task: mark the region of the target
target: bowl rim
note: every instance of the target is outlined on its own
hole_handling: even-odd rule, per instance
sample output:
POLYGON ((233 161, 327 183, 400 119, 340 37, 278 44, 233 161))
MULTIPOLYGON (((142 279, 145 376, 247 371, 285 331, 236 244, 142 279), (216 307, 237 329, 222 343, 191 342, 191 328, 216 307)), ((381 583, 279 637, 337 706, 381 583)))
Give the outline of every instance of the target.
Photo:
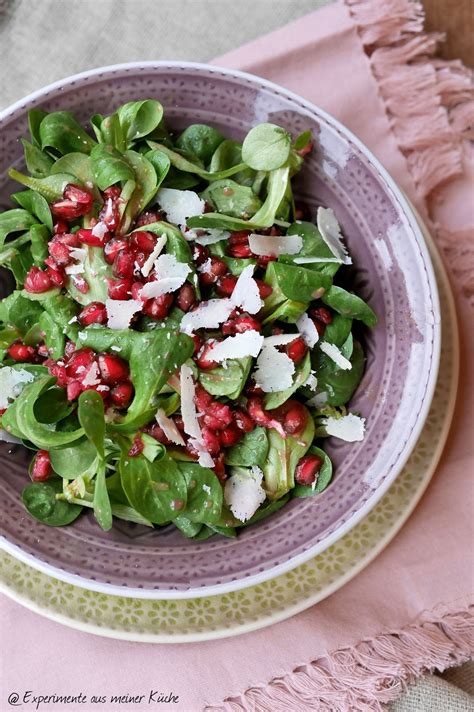
POLYGON ((193 69, 216 72, 234 79, 241 79, 254 86, 267 89, 296 102, 308 111, 320 117, 348 138, 361 152, 378 173, 403 211, 425 264, 427 279, 433 304, 433 331, 431 369, 427 383, 423 402, 418 414, 418 418, 392 471, 356 512, 349 515, 346 521, 320 542, 282 563, 266 569, 262 572, 224 583, 183 590, 167 589, 143 589, 101 582, 71 573, 41 560, 0 536, 0 548, 25 563, 52 577, 80 587, 111 595, 142 599, 166 600, 199 598, 235 591, 256 585, 293 569, 332 545, 348 532, 364 518, 384 495, 403 469, 418 439, 429 412, 435 389, 439 367, 441 347, 441 323, 439 294, 432 261, 421 228, 410 203, 401 189, 382 164, 358 137, 343 124, 327 112, 298 94, 276 83, 253 74, 208 63, 185 61, 147 60, 101 66, 68 76, 47 85, 27 95, 0 111, 0 123, 19 110, 50 93, 63 88, 74 82, 109 73, 133 70, 143 71, 147 69, 193 69))

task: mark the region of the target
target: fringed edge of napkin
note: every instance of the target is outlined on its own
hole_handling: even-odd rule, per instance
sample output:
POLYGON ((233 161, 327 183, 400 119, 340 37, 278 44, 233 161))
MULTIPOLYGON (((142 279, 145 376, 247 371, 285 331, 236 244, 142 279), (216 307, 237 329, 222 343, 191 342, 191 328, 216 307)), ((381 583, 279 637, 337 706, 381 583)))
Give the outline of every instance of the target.
POLYGON ((384 704, 394 701, 410 683, 423 674, 446 669, 464 663, 474 655, 474 605, 457 612, 437 616, 433 614, 429 619, 406 627, 396 632, 386 633, 369 640, 365 640, 350 648, 338 650, 295 670, 286 676, 273 679, 266 687, 251 687, 240 696, 226 699, 221 705, 205 707, 205 712, 284 712, 299 709, 309 712, 346 712, 353 709, 362 712, 382 712, 384 704))
POLYGON ((435 56, 444 34, 424 31, 425 14, 421 2, 409 0, 345 0, 359 33, 380 90, 392 128, 420 195, 425 198, 436 188, 463 173, 463 140, 474 137, 474 90, 471 71, 458 60, 443 60, 435 56))

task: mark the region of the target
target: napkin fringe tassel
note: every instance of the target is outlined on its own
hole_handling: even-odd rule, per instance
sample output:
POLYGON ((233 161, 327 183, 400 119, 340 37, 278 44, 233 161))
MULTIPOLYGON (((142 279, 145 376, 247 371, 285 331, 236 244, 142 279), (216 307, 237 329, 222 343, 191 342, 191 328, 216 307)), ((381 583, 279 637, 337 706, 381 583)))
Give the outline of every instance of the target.
POLYGON ((464 663, 474 655, 474 606, 455 613, 450 613, 408 626, 397 632, 384 634, 369 640, 365 640, 353 647, 340 650, 296 669, 286 676, 273 679, 266 687, 252 687, 239 697, 227 698, 221 705, 205 707, 205 712, 290 712, 300 710, 307 712, 346 712, 353 709, 362 712, 382 712, 385 704, 395 700, 410 683, 427 672, 440 671, 464 663))
POLYGON ((345 0, 358 30, 376 80, 393 130, 420 195, 425 198, 435 189, 463 173, 463 141, 474 136, 474 89, 471 71, 458 60, 444 60, 435 56, 445 34, 424 31, 425 14, 421 2, 412 0, 345 0))

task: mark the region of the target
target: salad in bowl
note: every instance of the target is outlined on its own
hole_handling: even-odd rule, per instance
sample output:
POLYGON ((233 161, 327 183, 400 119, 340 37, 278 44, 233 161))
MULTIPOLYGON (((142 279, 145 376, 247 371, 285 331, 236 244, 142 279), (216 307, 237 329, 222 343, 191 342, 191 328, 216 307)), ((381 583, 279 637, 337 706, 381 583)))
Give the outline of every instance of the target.
POLYGON ((317 497, 331 482, 333 467, 323 441, 328 435, 350 442, 363 440, 365 420, 347 407, 364 373, 363 329, 376 325, 376 314, 362 298, 343 287, 350 258, 336 216, 330 206, 319 205, 313 222, 307 206, 294 200, 292 183, 314 145, 310 130, 294 136, 273 122, 254 125, 241 142, 227 137, 211 125, 196 122, 177 132, 168 131, 159 100, 130 101, 108 116, 93 115, 88 133, 70 111, 29 111, 30 138, 22 140, 27 171, 10 170, 10 177, 20 185, 11 207, 0 214, 0 264, 11 272, 15 288, 0 303, 0 422, 2 439, 23 443, 31 451, 30 482, 25 481, 21 502, 32 517, 50 526, 72 525, 84 511, 92 510, 100 528, 110 531, 114 517, 150 527, 176 526, 186 538, 205 539, 215 534, 236 537, 240 529, 273 514, 293 497, 317 497))

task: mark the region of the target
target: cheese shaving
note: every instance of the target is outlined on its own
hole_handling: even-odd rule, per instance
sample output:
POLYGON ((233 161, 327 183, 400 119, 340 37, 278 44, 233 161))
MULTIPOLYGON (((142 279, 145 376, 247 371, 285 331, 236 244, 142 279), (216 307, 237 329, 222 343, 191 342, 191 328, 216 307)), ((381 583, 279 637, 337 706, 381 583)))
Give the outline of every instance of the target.
POLYGON ((214 345, 210 357, 214 361, 221 362, 227 359, 241 358, 249 356, 256 357, 260 352, 264 341, 264 337, 254 330, 250 330, 243 333, 228 337, 214 345))
POLYGON ((262 486, 263 474, 262 470, 258 466, 253 466, 250 471, 243 468, 236 469, 232 475, 226 482, 224 490, 224 498, 226 503, 236 518, 243 522, 251 518, 258 508, 264 501, 266 497, 265 491, 262 486))
POLYGON ((348 442, 363 441, 365 430, 365 419, 352 413, 348 414, 339 418, 331 417, 325 418, 322 422, 328 435, 333 436, 348 442))
POLYGON ((255 314, 262 308, 263 304, 257 284, 253 278, 254 265, 249 265, 244 268, 239 276, 236 284, 230 298, 232 303, 250 314, 255 314))
POLYGON ((157 197, 159 204, 166 214, 169 222, 179 225, 185 225, 187 218, 202 214, 205 208, 205 201, 199 198, 196 192, 185 190, 180 190, 168 188, 163 188, 159 190, 157 197))
POLYGON ((172 419, 168 417, 163 409, 159 409, 156 414, 155 418, 159 426, 163 431, 166 436, 172 443, 183 446, 186 444, 182 436, 175 423, 172 419))
POLYGON ((200 328, 216 328, 227 319, 235 307, 231 299, 212 299, 206 302, 201 302, 195 310, 186 313, 183 318, 180 325, 180 330, 185 333, 189 334, 200 328))
MULTIPOLYGON (((139 300, 117 300, 107 299, 105 304, 108 318, 107 326, 112 329, 124 329, 128 328, 133 315, 142 310, 143 303, 139 300)), ((80 336, 78 338, 86 338, 80 336)))
MULTIPOLYGON (((269 342, 274 337, 270 337, 264 340, 262 349, 256 363, 257 368, 254 374, 256 385, 261 388, 264 392, 280 392, 292 386, 293 382, 293 375, 295 371, 295 365, 288 355, 277 350, 276 346, 269 342)), ((295 339, 294 335, 291 340, 295 339)))
POLYGON ((87 386, 92 386, 100 384, 100 374, 99 369, 97 363, 93 362, 89 368, 86 374, 82 380, 82 385, 87 386))
POLYGON ((21 392, 25 384, 34 380, 33 374, 23 369, 15 369, 8 366, 0 368, 0 409, 6 409, 10 404, 21 392))
POLYGON ((257 255, 264 256, 295 255, 299 253, 303 246, 303 240, 301 236, 297 235, 291 235, 281 236, 269 235, 249 234, 249 245, 252 252, 257 255))
POLYGON ((196 451, 198 454, 198 462, 202 467, 213 468, 215 464, 211 456, 201 441, 196 439, 190 438, 189 443, 196 451))
POLYGON ((313 321, 306 313, 303 313, 296 323, 296 325, 303 339, 309 348, 313 348, 319 339, 319 334, 313 321))
POLYGON ((333 344, 323 341, 320 344, 321 350, 330 358, 334 361, 339 368, 343 370, 351 370, 352 366, 351 362, 343 355, 338 347, 333 344))
POLYGON ((155 260, 158 258, 167 242, 167 235, 163 235, 158 238, 154 249, 144 263, 141 269, 142 274, 146 277, 148 277, 153 267, 155 260))
POLYGON ((195 386, 193 377, 193 373, 190 367, 183 363, 180 370, 181 411, 185 432, 190 436, 201 442, 202 440, 201 432, 197 416, 196 406, 194 401, 195 397, 195 386))
POLYGON ((317 213, 317 226, 322 237, 334 256, 343 264, 352 264, 352 261, 342 240, 341 228, 332 209, 328 208, 319 207, 317 213))
POLYGON ((92 235, 99 238, 99 239, 103 239, 105 235, 108 231, 107 225, 103 222, 98 222, 92 229, 92 235))

